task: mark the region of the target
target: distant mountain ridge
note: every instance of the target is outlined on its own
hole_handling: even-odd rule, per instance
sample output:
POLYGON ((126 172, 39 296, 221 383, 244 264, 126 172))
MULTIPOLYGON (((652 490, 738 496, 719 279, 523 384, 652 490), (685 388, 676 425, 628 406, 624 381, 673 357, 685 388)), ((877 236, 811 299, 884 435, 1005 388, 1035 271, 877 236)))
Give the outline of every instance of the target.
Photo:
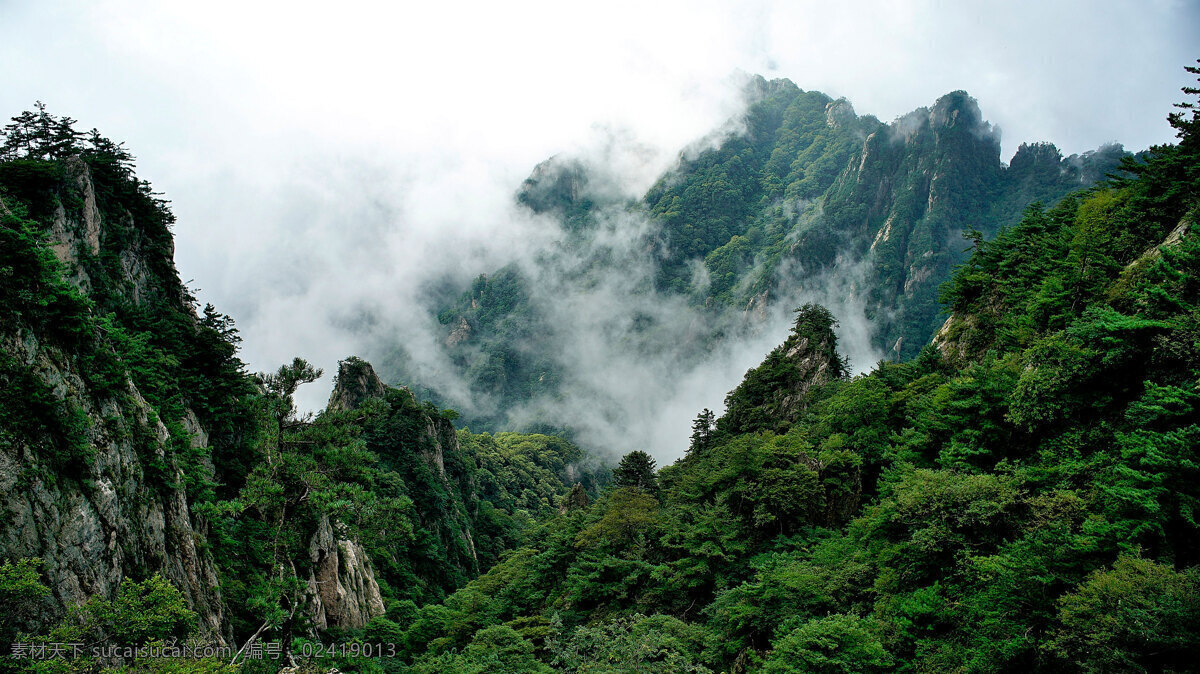
POLYGON ((484 429, 511 423, 505 411, 577 393, 569 364, 555 360, 555 339, 561 328, 534 286, 550 280, 567 288, 586 288, 627 265, 650 264, 650 277, 632 292, 684 297, 714 328, 685 335, 667 330, 656 336, 656 317, 630 309, 628 319, 638 347, 654 354, 675 353, 683 360, 753 329, 776 303, 799 304, 816 291, 840 296, 860 307, 871 326, 873 351, 893 360, 910 358, 926 345, 943 322, 937 289, 966 257, 970 239, 991 239, 1001 228, 1015 224, 1026 206, 1039 201, 1048 205, 1114 171, 1126 153, 1119 144, 1066 158, 1050 143, 1022 144, 1007 167, 1001 160, 999 135, 967 92, 955 91, 886 125, 871 115, 857 115, 848 101, 799 88, 790 81, 753 78, 745 85, 749 106, 728 135, 691 157, 686 154, 636 203, 615 195, 608 167, 580 157, 554 157, 535 167, 515 199, 533 212, 559 221, 562 241, 534 276, 516 264, 478 278, 460 297, 436 309, 445 332, 444 353, 478 398, 469 402, 447 398, 434 382, 421 380, 396 344, 379 348, 394 357, 379 359, 384 377, 413 384, 442 403, 467 408, 467 421, 484 429), (650 219, 624 255, 596 242, 613 235, 612 221, 623 217, 650 219))

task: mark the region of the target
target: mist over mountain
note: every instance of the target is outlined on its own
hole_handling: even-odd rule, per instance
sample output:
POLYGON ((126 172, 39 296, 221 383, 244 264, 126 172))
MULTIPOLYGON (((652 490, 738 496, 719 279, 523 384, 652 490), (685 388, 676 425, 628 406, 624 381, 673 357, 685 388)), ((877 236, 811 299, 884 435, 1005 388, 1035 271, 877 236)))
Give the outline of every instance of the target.
POLYGON ((829 307, 837 319, 840 342, 854 372, 865 372, 881 359, 904 360, 918 353, 943 323, 937 290, 967 255, 968 236, 991 238, 1034 202, 1052 204, 1069 192, 1089 186, 1114 169, 1126 152, 1116 144, 1066 158, 1050 143, 1021 144, 1008 166, 1001 161, 999 132, 985 120, 977 102, 964 92, 953 92, 888 124, 856 113, 849 101, 798 88, 789 81, 752 77, 744 84, 746 111, 682 151, 676 164, 642 194, 632 194, 628 170, 637 164, 637 147, 614 137, 596 153, 551 158, 535 167, 514 198, 550 232, 499 269, 482 269, 468 288, 447 284, 430 292, 423 306, 438 322, 416 346, 392 337, 385 317, 367 350, 389 380, 416 386, 434 400, 460 411, 471 428, 538 428, 563 430, 590 447, 619 453, 644 448, 665 461, 680 456, 689 419, 702 407, 720 408, 722 396, 762 354, 786 334, 792 308, 811 301, 829 307))
MULTIPOLYGON (((174 265, 176 216, 121 145, 37 104, 1 129, 0 175, 0 643, 11 644, 0 671, 283 673, 305 671, 422 672, 1189 671, 1200 643, 1200 530, 1196 448, 1200 446, 1200 105, 1196 86, 1168 118, 1178 140, 1131 156, 1116 146, 1065 158, 1049 144, 1024 145, 1005 167, 995 131, 962 91, 888 124, 854 114, 848 103, 780 81, 750 80, 747 112, 683 151, 675 168, 653 179, 640 147, 613 136, 594 154, 542 162, 502 209, 526 236, 414 281, 396 306, 429 311, 388 313, 384 302, 350 301, 329 308, 346 334, 373 339, 387 368, 443 378, 423 386, 389 386, 367 359, 343 356, 322 410, 306 414, 296 400, 323 372, 300 356, 268 372, 248 373, 234 319, 199 301, 174 265), (692 419, 683 456, 660 467, 645 438, 674 433, 672 417, 745 356, 753 365, 727 389, 720 413, 705 406, 692 419), (563 432, 478 433, 481 422, 563 432), (470 418, 430 400, 462 394, 470 418), (465 268, 490 261, 499 268, 462 284, 465 268), (889 353, 866 371, 851 360, 889 353)), ((383 274, 352 254, 354 241, 334 251, 367 282, 383 274)))
POLYGON ((951 3, 916 0, 657 0, 384 3, 13 0, 0 8, 0 539, 0 674, 436 674, 900 672, 1190 672, 1200 670, 1200 64, 1200 4, 1174 0, 951 3))

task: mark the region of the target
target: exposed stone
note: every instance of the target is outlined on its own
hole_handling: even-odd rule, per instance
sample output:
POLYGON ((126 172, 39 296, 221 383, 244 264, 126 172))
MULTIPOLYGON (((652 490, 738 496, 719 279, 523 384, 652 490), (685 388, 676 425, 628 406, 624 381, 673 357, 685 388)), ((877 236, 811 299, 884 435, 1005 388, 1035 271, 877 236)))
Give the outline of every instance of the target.
MULTIPOLYGON (((123 391, 105 392, 91 390, 80 369, 87 361, 45 339, 26 325, 0 333, 0 347, 64 404, 83 412, 88 455, 72 457, 70 474, 62 472, 49 438, 9 434, 0 439, 0 558, 41 558, 42 573, 60 613, 92 596, 112 597, 125 579, 141 580, 157 572, 178 588, 197 613, 203 637, 222 643, 230 636, 214 561, 203 546, 205 524, 190 512, 183 471, 168 448, 173 441, 168 428, 128 377, 123 391)), ((85 294, 92 291, 93 282, 84 269, 85 258, 99 254, 105 242, 106 225, 87 164, 77 157, 64 160, 64 190, 74 190, 73 198, 58 201, 48 222, 47 242, 66 270, 65 279, 85 294)), ((126 279, 111 290, 134 302, 159 289, 135 235, 118 254, 126 279)), ((209 436, 194 413, 186 409, 181 421, 192 447, 207 447, 209 436)))
POLYGON ((749 371, 743 381, 726 399, 727 412, 718 422, 718 428, 729 433, 740 433, 764 430, 781 430, 798 419, 810 403, 812 391, 844 375, 844 364, 836 350, 836 336, 832 329, 835 320, 823 307, 807 305, 797 311, 800 315, 791 335, 768 355, 761 365, 749 371))
MULTIPOLYGON (((77 479, 57 474, 41 457, 47 455, 43 447, 18 441, 0 449, 0 557, 43 559, 45 577, 60 608, 80 603, 93 595, 112 596, 125 578, 139 579, 158 572, 184 593, 191 608, 197 612, 205 635, 223 642, 227 629, 215 565, 207 553, 197 547, 202 527, 189 512, 182 471, 163 451, 171 436, 132 382, 127 382, 127 401, 92 396, 64 353, 41 346, 27 351, 30 342, 5 337, 2 348, 30 365, 31 370, 59 396, 82 408, 88 419, 88 441, 95 455, 77 479), (152 482, 146 470, 147 457, 138 453, 133 437, 153 438, 152 454, 166 461, 172 474, 171 485, 152 482)), ((192 443, 206 439, 202 429, 192 443)))
POLYGON ((356 409, 362 405, 364 401, 370 398, 385 397, 387 389, 368 362, 355 357, 350 357, 340 362, 334 389, 331 394, 327 407, 330 411, 346 411, 356 409))
POLYGON ((765 324, 769 317, 769 307, 770 295, 768 290, 765 290, 753 296, 746 305, 743 311, 744 315, 753 322, 759 324, 765 324))
MULTIPOLYGON (((459 321, 455 328, 450 332, 445 341, 447 348, 452 348, 458 344, 467 340, 471 333, 471 328, 465 316, 460 316, 459 321)), ((477 303, 473 298, 472 303, 472 308, 477 308, 477 303)))
POLYGON ((383 615, 385 611, 379 587, 368 555, 359 543, 348 538, 343 527, 323 516, 310 543, 309 552, 313 567, 308 582, 310 602, 309 610, 315 627, 322 630, 332 627, 351 629, 361 628, 373 617, 383 615))

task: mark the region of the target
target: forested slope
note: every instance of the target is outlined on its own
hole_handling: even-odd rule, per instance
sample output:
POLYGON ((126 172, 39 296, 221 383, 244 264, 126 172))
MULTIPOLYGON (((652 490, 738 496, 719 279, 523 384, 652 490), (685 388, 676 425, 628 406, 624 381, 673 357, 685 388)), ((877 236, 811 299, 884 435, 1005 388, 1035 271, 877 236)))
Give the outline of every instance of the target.
MULTIPOLYGON (((200 309, 174 269, 170 209, 135 173, 129 152, 94 132, 86 136, 40 107, 5 126, 0 158, 0 601, 0 641, 7 647, 19 640, 81 644, 86 657, 68 666, 82 672, 131 661, 115 655, 90 658, 92 646, 135 647, 177 638, 238 649, 251 642, 285 644, 361 628, 371 619, 444 597, 495 563, 502 551, 519 544, 535 520, 554 513, 571 491, 596 494, 609 472, 559 437, 505 433, 476 435, 453 427, 454 413, 418 401, 412 393, 383 386, 368 363, 351 357, 341 363, 328 408, 315 418, 298 415, 292 400, 296 389, 321 374, 301 358, 269 374, 248 374, 236 354, 239 338, 231 320, 210 306, 200 309)), ((0 667, 22 669, 29 663, 4 658, 0 667)), ((56 671, 62 663, 40 662, 36 667, 56 671)))
MULTIPOLYGON (((170 210, 133 172, 132 159, 120 146, 40 110, 14 119, 0 149, 0 381, 0 642, 82 644, 79 659, 0 659, 0 668, 18 671, 277 671, 284 664, 315 670, 416 672, 641 671, 1194 671, 1200 643, 1200 238, 1194 230, 1200 199, 1200 110, 1190 103, 1171 119, 1180 141, 1124 160, 1120 176, 1047 205, 1030 205, 994 236, 973 235, 970 255, 940 290, 949 318, 915 357, 851 378, 834 331, 837 316, 815 303, 798 308, 790 335, 728 394, 724 415, 699 414, 688 455, 660 470, 643 450, 627 454, 609 478, 578 447, 553 436, 455 430, 455 414, 383 383, 365 360, 342 360, 328 407, 315 417, 298 415, 292 398, 320 373, 300 358, 272 373, 248 374, 237 357, 233 323, 210 306, 199 311, 171 262, 170 210), (130 652, 93 655, 90 647, 159 645, 184 641, 241 650, 237 658, 149 659, 130 652), (388 658, 360 657, 365 644, 379 645, 388 658)), ((942 120, 947 137, 972 118, 965 99, 954 95, 919 120, 942 120)), ((591 226, 585 209, 570 215, 579 229, 591 226)), ((827 188, 853 190, 845 172, 827 188)))
POLYGON ((1180 141, 1123 164, 1127 176, 1075 194, 1050 209, 1035 205, 992 240, 981 240, 941 292, 951 314, 934 343, 904 363, 882 363, 868 375, 848 379, 830 348, 832 317, 820 307, 802 307, 792 336, 728 396, 728 412, 712 426, 702 414, 689 455, 655 474, 646 472, 645 456, 627 456, 614 487, 599 500, 546 522, 529 543, 440 604, 425 606, 402 634, 416 671, 846 671, 1195 671, 1200 605, 1200 239, 1194 230, 1200 187, 1200 115, 1190 106, 1172 118, 1180 141))

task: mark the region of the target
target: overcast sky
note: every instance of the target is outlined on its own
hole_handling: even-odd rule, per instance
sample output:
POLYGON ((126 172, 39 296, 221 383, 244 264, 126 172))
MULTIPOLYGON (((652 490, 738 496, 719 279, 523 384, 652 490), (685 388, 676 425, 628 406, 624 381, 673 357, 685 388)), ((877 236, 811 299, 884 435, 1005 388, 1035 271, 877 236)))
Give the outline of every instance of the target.
MULTIPOLYGON (((423 280, 446 270, 464 277, 491 270, 538 233, 510 210, 511 195, 535 163, 557 152, 592 152, 614 135, 640 148, 626 188, 636 193, 687 144, 738 112, 738 72, 790 78, 799 86, 849 98, 858 112, 888 121, 955 89, 967 89, 1003 134, 1005 160, 1022 141, 1051 140, 1069 154, 1116 140, 1135 150, 1173 138, 1164 118, 1189 79, 1182 69, 1200 56, 1200 9, 1185 0, 944 2, 753 2, 563 2, 199 2, 0 0, 0 114, 11 117, 39 100, 127 145, 138 158, 139 173, 171 200, 178 219, 176 260, 184 279, 238 322, 246 340, 243 355, 255 369, 268 369, 301 354, 328 368, 356 349, 350 325, 360 309, 405 312, 423 280)), ((327 395, 326 388, 306 394, 310 406, 327 395)))

